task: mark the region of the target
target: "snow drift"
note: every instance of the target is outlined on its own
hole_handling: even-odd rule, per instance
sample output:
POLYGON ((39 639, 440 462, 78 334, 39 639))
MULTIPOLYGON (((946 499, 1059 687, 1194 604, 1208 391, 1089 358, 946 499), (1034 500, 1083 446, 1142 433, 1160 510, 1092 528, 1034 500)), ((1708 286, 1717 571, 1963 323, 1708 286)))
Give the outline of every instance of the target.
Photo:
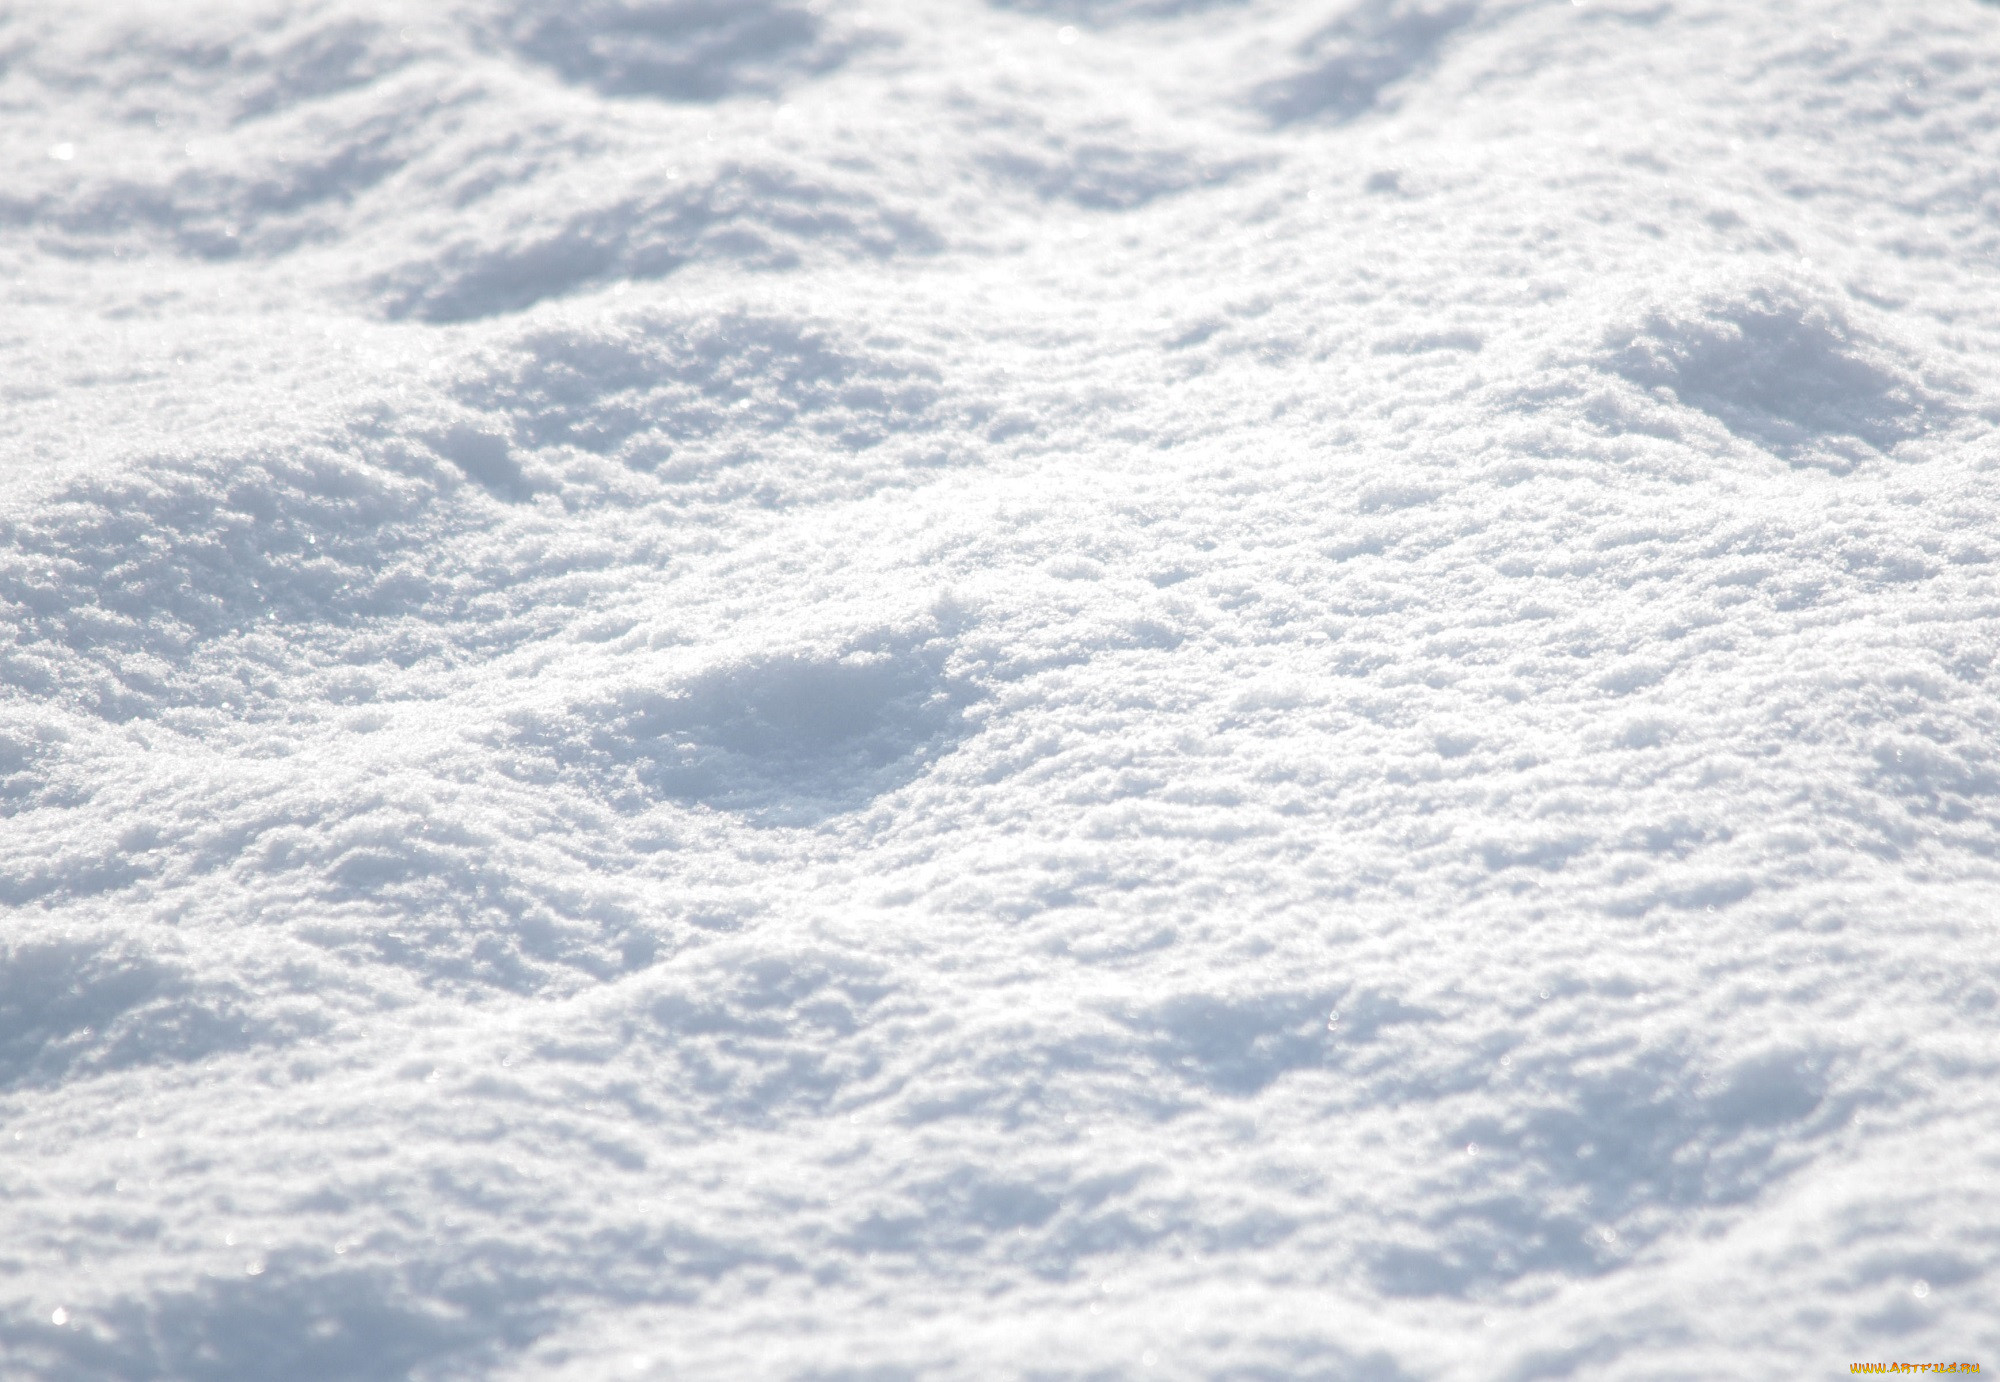
POLYGON ((484 1, 12 6, 2 18, 5 482, 0 483, 0 1357, 32 1378, 1493 1378, 1826 1375, 1872 1359, 1991 1362, 1996 1354, 1995 858, 2000 846, 1993 160, 2000 155, 2000 8, 1697 0, 484 1))

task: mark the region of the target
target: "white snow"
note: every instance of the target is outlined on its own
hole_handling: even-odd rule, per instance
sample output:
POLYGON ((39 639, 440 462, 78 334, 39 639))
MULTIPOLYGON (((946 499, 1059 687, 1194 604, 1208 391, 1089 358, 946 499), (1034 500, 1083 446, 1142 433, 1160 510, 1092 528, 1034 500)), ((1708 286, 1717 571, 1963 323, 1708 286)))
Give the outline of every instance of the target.
POLYGON ((1429 1379, 1825 1377, 1871 1361, 2000 1362, 2000 693, 2000 6, 1960 0, 462 0, 417 8, 362 0, 30 1, 0 10, 0 438, 0 1372, 30 1378, 1429 1379))

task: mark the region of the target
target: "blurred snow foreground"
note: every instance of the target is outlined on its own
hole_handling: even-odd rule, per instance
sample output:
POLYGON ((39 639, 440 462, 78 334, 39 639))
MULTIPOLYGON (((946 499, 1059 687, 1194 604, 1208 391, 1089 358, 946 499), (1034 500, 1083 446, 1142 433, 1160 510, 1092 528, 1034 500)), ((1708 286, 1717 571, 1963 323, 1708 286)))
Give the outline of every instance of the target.
POLYGON ((1875 1358, 2000 1362, 2000 879, 2000 389, 2000 6, 1867 0, 516 0, 29 4, 0 17, 5 294, 0 543, 0 1374, 23 1378, 1432 1379, 1826 1377, 1875 1358))

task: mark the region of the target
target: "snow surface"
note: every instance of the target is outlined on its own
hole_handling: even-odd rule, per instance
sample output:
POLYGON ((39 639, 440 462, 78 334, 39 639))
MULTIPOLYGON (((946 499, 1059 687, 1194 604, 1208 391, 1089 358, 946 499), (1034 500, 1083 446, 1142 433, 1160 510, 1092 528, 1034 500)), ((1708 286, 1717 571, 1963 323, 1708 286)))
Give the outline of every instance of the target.
POLYGON ((1999 871, 2000 7, 1963 0, 463 0, 434 4, 30 0, 0 10, 3 481, 0 485, 0 1372, 30 1378, 1810 1378, 1890 1359, 2000 1363, 1999 871))

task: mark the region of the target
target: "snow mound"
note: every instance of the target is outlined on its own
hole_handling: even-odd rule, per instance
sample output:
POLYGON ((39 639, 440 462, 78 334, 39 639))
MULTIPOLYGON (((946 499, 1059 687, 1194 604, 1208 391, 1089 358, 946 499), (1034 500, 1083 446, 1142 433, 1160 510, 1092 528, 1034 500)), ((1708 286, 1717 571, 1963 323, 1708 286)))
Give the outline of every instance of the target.
POLYGON ((1619 0, 477 0, 35 4, 0 12, 0 93, 13 117, 0 205, 0 423, 0 1371, 37 1378, 1494 1378, 1821 1375, 1869 1360, 1978 1361, 1994 1352, 1999 736, 1993 160, 2000 157, 2000 9, 1619 0))

